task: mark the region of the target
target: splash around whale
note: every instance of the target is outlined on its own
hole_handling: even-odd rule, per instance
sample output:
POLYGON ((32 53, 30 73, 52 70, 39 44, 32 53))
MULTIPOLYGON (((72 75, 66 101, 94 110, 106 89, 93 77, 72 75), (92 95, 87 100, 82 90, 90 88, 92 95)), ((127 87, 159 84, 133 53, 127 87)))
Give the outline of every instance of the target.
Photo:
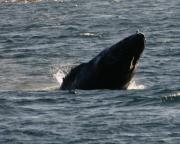
POLYGON ((79 65, 72 69, 71 70, 63 79, 62 85, 61 85, 60 89, 63 90, 84 89, 82 90, 104 89, 127 89, 133 76, 135 72, 141 55, 145 47, 145 38, 144 34, 138 32, 122 40, 109 48, 105 49, 87 63, 83 63, 79 65))

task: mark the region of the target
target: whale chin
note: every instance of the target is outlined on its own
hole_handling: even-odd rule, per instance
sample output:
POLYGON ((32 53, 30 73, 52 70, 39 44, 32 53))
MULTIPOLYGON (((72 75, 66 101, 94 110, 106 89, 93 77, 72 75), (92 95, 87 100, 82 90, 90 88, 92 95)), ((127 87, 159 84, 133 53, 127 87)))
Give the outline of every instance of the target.
POLYGON ((94 89, 127 89, 132 78, 134 74, 138 64, 138 62, 144 50, 145 46, 145 38, 144 34, 137 32, 139 33, 137 33, 125 38, 109 48, 106 49, 101 52, 95 57, 87 63, 83 63, 79 65, 72 69, 71 70, 65 77, 61 86, 60 89, 64 90, 79 89, 89 90, 94 89))

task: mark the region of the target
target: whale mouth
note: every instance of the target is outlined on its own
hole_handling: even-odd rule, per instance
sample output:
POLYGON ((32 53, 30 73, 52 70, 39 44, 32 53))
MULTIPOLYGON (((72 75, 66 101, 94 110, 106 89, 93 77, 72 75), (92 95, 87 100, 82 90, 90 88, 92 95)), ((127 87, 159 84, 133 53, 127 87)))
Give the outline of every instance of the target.
POLYGON ((138 62, 143 51, 144 51, 145 45, 146 40, 144 34, 139 32, 138 32, 133 36, 132 37, 132 42, 133 46, 131 47, 129 48, 131 48, 131 52, 130 61, 129 70, 133 70, 137 67, 138 63, 138 62))

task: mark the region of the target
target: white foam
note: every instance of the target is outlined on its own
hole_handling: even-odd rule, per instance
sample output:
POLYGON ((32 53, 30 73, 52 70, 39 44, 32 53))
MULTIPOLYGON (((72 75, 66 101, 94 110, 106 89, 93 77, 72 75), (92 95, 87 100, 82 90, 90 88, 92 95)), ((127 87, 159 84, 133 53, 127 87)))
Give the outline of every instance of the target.
POLYGON ((175 97, 180 96, 180 92, 175 92, 177 93, 173 93, 169 96, 175 97))
POLYGON ((84 36, 94 36, 95 34, 94 33, 90 33, 86 32, 87 33, 82 33, 79 35, 84 36))
POLYGON ((62 84, 63 80, 63 79, 65 76, 64 72, 60 69, 55 73, 54 72, 53 76, 57 81, 59 84, 60 86, 62 84))
POLYGON ((145 86, 141 84, 137 84, 134 80, 132 81, 131 82, 129 86, 128 85, 128 90, 137 89, 145 89, 145 86))
POLYGON ((17 85, 16 86, 14 89, 14 90, 27 91, 53 91, 59 89, 59 85, 56 83, 45 83, 47 84, 43 83, 28 82, 24 82, 26 83, 22 83, 17 85))

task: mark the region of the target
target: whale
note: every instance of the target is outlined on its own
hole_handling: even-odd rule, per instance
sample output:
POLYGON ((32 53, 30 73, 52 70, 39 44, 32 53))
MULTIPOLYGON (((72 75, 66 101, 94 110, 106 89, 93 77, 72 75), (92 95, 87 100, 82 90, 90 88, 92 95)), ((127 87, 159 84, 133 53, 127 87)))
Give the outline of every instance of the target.
POLYGON ((60 87, 61 90, 73 90, 78 89, 87 90, 102 89, 119 90, 123 90, 127 89, 136 71, 138 66, 139 60, 145 48, 145 38, 144 34, 140 32, 136 32, 136 33, 124 38, 120 41, 109 48, 107 48, 100 52, 100 53, 90 60, 88 62, 82 63, 73 68, 66 74, 60 87))

